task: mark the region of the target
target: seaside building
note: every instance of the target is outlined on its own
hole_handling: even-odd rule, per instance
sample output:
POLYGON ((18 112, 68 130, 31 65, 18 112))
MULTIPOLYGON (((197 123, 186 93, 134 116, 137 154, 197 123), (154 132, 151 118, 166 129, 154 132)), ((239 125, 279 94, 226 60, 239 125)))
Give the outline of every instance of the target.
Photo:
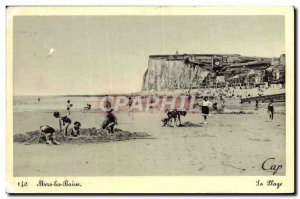
POLYGON ((285 54, 283 54, 278 57, 273 58, 244 56, 237 54, 180 54, 177 50, 176 53, 172 55, 149 55, 148 68, 144 75, 143 84, 143 90, 152 90, 156 91, 161 90, 189 89, 194 88, 211 88, 233 86, 255 87, 257 86, 269 84, 284 84, 285 80, 285 54))

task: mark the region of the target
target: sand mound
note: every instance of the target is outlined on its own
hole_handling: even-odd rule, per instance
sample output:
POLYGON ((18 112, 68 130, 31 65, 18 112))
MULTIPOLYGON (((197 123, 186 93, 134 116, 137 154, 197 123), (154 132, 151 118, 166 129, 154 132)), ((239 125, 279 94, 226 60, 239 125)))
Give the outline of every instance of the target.
POLYGON ((201 127, 204 125, 198 124, 197 124, 189 122, 185 122, 178 126, 179 127, 201 127))
MULTIPOLYGON (((197 124, 189 122, 185 122, 183 123, 175 126, 178 127, 203 127, 203 125, 199 124, 197 124)), ((172 125, 165 125, 167 126, 162 126, 165 127, 176 127, 172 125)))
MULTIPOLYGON (((62 133, 57 131, 56 135, 56 140, 57 140, 62 143, 78 143, 76 144, 85 143, 110 142, 111 141, 122 141, 132 139, 141 139, 150 138, 152 137, 148 134, 144 132, 134 132, 124 131, 120 129, 116 128, 114 133, 112 134, 109 133, 105 130, 93 128, 88 128, 84 129, 81 129, 79 137, 66 136, 65 138, 62 133)), ((15 142, 27 144, 32 144, 45 143, 45 139, 44 136, 40 136, 40 130, 35 130, 37 131, 33 131, 22 134, 18 134, 14 135, 13 140, 15 142)))
POLYGON ((225 110, 227 111, 220 111, 216 113, 221 114, 253 114, 253 112, 245 111, 242 110, 238 111, 231 111, 225 110))

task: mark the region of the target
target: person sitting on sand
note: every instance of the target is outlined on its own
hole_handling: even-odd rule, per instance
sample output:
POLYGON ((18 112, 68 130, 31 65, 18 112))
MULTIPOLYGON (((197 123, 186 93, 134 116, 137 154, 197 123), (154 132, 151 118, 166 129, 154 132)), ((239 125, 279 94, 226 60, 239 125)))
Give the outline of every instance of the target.
POLYGON ((91 104, 87 103, 86 107, 84 107, 84 110, 91 110, 91 104))
POLYGON ((75 121, 74 124, 73 128, 71 130, 71 136, 76 137, 80 135, 80 131, 81 123, 77 121, 75 121))
POLYGON ((87 107, 90 111, 91 108, 91 104, 87 103, 87 107))
POLYGON ((106 117, 103 123, 102 124, 102 129, 107 129, 109 133, 114 133, 114 126, 118 124, 117 121, 117 120, 116 116, 112 113, 113 109, 111 109, 107 111, 106 117))
POLYGON ((54 112, 54 117, 59 119, 59 122, 60 132, 62 132, 62 123, 64 127, 64 135, 67 136, 68 130, 69 125, 71 124, 71 120, 70 117, 66 116, 61 117, 59 112, 54 112))
POLYGON ((50 144, 49 145, 53 143, 53 144, 58 145, 60 144, 55 138, 54 134, 55 132, 54 128, 51 127, 47 125, 43 125, 40 127, 41 135, 42 137, 42 133, 46 141, 46 144, 50 144))
POLYGON ((272 121, 274 117, 274 110, 273 99, 271 99, 269 105, 268 103, 268 107, 267 111, 269 115, 269 117, 271 120, 272 121))

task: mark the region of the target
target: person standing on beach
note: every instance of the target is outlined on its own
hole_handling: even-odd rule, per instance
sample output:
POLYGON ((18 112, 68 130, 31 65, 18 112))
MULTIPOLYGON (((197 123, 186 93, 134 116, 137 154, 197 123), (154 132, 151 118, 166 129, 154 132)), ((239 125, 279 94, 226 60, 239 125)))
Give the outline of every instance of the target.
POLYGON ((258 106, 259 102, 256 98, 255 103, 256 103, 255 106, 255 110, 258 110, 258 106))
POLYGON ((152 96, 150 96, 150 112, 153 113, 153 109, 154 105, 153 107, 154 100, 152 96))
POLYGON ((106 100, 104 106, 105 109, 111 109, 112 106, 110 101, 107 99, 106 100))
POLYGON ((133 102, 132 97, 129 97, 128 100, 128 116, 131 116, 132 119, 134 119, 134 114, 132 104, 133 102))
POLYGON ((221 102, 222 100, 222 111, 224 111, 225 107, 225 97, 222 97, 221 102))
POLYGON ((269 117, 271 120, 272 121, 274 117, 274 110, 273 99, 271 99, 269 104, 268 105, 268 111, 267 109, 269 116, 269 117))
POLYGON ((204 101, 202 101, 200 105, 202 110, 202 114, 204 118, 204 122, 205 120, 204 124, 207 124, 207 118, 209 114, 209 109, 212 105, 212 104, 209 100, 208 102, 208 97, 204 97, 204 101))
POLYGON ((70 103, 70 100, 67 100, 67 112, 69 116, 71 111, 70 110, 73 105, 73 104, 70 103))
POLYGON ((67 136, 68 130, 69 125, 71 124, 71 120, 70 117, 67 116, 61 117, 59 112, 54 112, 54 114, 53 114, 55 118, 58 118, 59 122, 60 132, 62 132, 62 124, 64 127, 64 135, 67 136))

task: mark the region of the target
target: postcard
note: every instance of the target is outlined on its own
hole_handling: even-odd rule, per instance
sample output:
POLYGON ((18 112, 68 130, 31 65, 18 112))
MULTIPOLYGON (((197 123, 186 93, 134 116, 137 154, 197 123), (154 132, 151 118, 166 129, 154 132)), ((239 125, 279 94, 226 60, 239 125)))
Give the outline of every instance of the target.
POLYGON ((293 194, 295 190, 295 173, 294 68, 294 7, 288 7, 119 7, 45 7, 8 6, 7 11, 7 133, 7 192, 19 194, 29 193, 50 194, 56 193, 141 194, 165 193, 170 194, 293 194))

